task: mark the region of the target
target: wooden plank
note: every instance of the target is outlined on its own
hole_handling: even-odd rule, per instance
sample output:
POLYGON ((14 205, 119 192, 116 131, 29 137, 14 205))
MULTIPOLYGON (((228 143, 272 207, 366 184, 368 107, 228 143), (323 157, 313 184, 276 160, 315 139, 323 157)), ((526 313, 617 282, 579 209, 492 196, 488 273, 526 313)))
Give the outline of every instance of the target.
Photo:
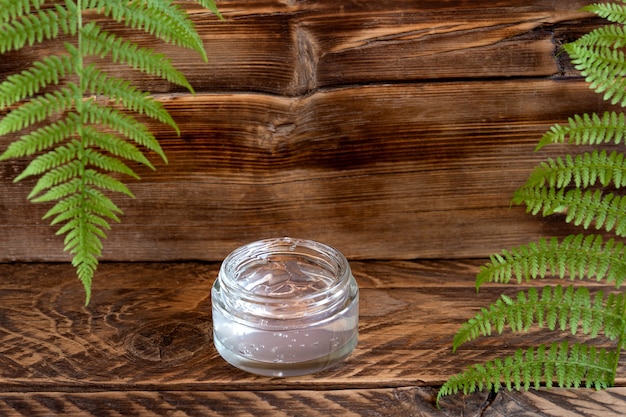
POLYGON ((613 388, 605 391, 577 390, 559 390, 518 393, 503 392, 492 398, 483 393, 444 400, 445 407, 439 411, 432 404, 437 391, 431 388, 408 387, 392 389, 322 391, 297 390, 279 391, 180 392, 176 391, 161 392, 147 391, 82 393, 76 392, 50 392, 6 393, 0 394, 0 412, 6 417, 17 416, 40 417, 52 415, 62 415, 68 417, 127 415, 152 416, 156 415, 218 417, 226 416, 275 417, 308 416, 321 417, 330 415, 374 417, 384 416, 423 417, 464 416, 503 417, 540 416, 553 417, 622 417, 626 401, 626 388, 613 388))
MULTIPOLYGON (((554 334, 533 331, 522 335, 506 335, 500 340, 485 338, 469 343, 455 354, 451 352, 452 337, 461 324, 504 292, 512 296, 517 290, 493 285, 487 286, 477 295, 473 287, 473 277, 480 262, 353 262, 352 266, 361 290, 359 346, 342 365, 315 375, 282 379, 256 376, 237 370, 221 359, 213 347, 211 333, 210 289, 219 265, 195 263, 103 264, 96 276, 92 301, 88 308, 83 307, 84 293, 69 264, 0 264, 0 275, 4 284, 0 292, 0 391, 58 390, 229 390, 235 388, 240 390, 337 389, 391 388, 410 386, 437 386, 468 364, 513 352, 517 348, 548 341, 554 334)), ((616 382, 624 386, 626 372, 623 362, 616 382)), ((599 346, 613 346, 614 342, 599 340, 599 346)), ((590 288, 611 288, 594 282, 590 288)))
MULTIPOLYGON (((199 260, 220 260, 235 247, 259 238, 286 235, 316 239, 335 245, 351 258, 375 259, 450 258, 484 257, 500 249, 548 234, 562 234, 574 231, 556 219, 541 220, 525 215, 522 208, 509 209, 511 194, 525 179, 537 161, 565 150, 554 146, 539 154, 532 152, 538 140, 551 124, 577 113, 600 111, 609 108, 580 80, 510 80, 497 82, 400 84, 346 88, 320 92, 300 99, 257 94, 203 94, 193 98, 162 96, 184 133, 180 139, 159 125, 150 125, 159 135, 170 162, 167 166, 154 160, 159 170, 138 169, 143 181, 130 185, 138 200, 118 199, 125 214, 120 225, 115 225, 105 246, 104 260, 132 261, 199 260)), ((0 166, 0 260, 66 261, 61 242, 44 221, 38 221, 47 207, 25 203, 33 180, 13 185, 12 180, 25 165, 25 161, 8 161, 0 166)), ((0 138, 0 149, 7 145, 13 137, 0 138)))
MULTIPOLYGON (((0 277, 4 283, 0 291, 0 414, 8 416, 83 415, 174 415, 179 416, 248 415, 308 416, 331 415, 375 416, 383 415, 426 416, 466 415, 499 416, 618 416, 626 405, 626 368, 622 359, 616 387, 607 391, 554 389, 514 393, 455 395, 444 398, 442 411, 433 407, 438 385, 469 363, 512 352, 516 348, 548 340, 534 331, 518 337, 505 334, 500 340, 485 339, 468 345, 453 355, 450 351, 451 338, 459 325, 503 291, 512 294, 511 290, 499 285, 489 284, 477 295, 473 288, 473 278, 481 261, 377 262, 351 262, 361 290, 360 339, 357 349, 343 364, 315 375, 282 379, 252 376, 227 365, 215 351, 211 341, 209 290, 219 265, 215 263, 105 263, 96 278, 92 302, 88 308, 82 307, 83 293, 68 264, 0 264, 0 277)), ((588 282, 590 289, 609 288, 598 282, 588 282)))
MULTIPOLYGON (((189 9, 210 57, 208 64, 203 62, 195 52, 163 45, 149 37, 99 18, 105 29, 124 35, 141 45, 169 54, 198 91, 255 91, 286 95, 301 95, 319 88, 360 83, 400 82, 409 80, 499 78, 516 76, 533 77, 558 75, 561 70, 555 59, 555 29, 574 23, 580 27, 580 20, 591 16, 577 11, 588 2, 584 0, 534 1, 476 1, 418 2, 407 0, 388 2, 355 2, 339 5, 333 1, 298 2, 257 0, 217 2, 225 17, 223 22, 189 2, 181 2, 189 9)), ((5 55, 0 66, 0 80, 52 52, 63 52, 62 46, 44 43, 5 55)), ((156 78, 103 64, 103 68, 114 74, 121 74, 153 92, 182 92, 181 88, 156 78)))
POLYGON ((518 1, 476 2, 457 1, 449 2, 410 2, 393 2, 384 6, 373 6, 370 2, 323 11, 301 20, 300 33, 313 39, 304 44, 316 51, 319 58, 313 61, 317 72, 318 86, 339 85, 391 81, 446 79, 462 79, 523 76, 528 77, 557 75, 559 71, 555 59, 555 41, 553 28, 569 21, 578 20, 589 16, 578 11, 586 2, 522 2, 518 1))

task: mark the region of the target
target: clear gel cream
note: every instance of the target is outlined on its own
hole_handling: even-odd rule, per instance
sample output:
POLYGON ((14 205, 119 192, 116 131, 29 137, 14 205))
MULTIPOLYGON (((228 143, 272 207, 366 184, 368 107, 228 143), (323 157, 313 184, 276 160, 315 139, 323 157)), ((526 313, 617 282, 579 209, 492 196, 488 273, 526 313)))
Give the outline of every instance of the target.
POLYGON ((212 290, 212 307, 214 343, 219 353, 226 361, 240 369, 256 374, 281 377, 301 375, 320 371, 330 367, 346 358, 356 346, 358 337, 358 287, 345 257, 335 249, 315 241, 284 238, 256 241, 237 249, 224 260, 212 290))

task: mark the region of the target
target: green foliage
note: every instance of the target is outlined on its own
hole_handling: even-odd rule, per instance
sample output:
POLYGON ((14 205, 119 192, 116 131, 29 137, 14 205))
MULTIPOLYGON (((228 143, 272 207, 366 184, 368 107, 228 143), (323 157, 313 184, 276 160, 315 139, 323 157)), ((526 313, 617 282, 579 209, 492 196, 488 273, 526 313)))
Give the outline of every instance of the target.
MULTIPOLYGON (((519 283, 551 277, 573 281, 588 279, 614 284, 616 290, 608 293, 575 286, 547 285, 539 288, 532 284, 512 297, 505 295, 462 325, 453 340, 453 351, 476 338, 511 332, 548 331, 555 332, 555 338, 568 333, 580 343, 556 342, 518 350, 512 356, 469 366, 461 373, 450 378, 439 391, 437 403, 446 395, 462 392, 466 394, 479 390, 526 389, 544 386, 606 388, 614 383, 620 354, 626 345, 626 295, 619 290, 626 280, 626 246, 618 239, 626 236, 626 197, 619 191, 626 186, 626 155, 620 151, 601 149, 602 145, 619 146, 626 135, 626 117, 624 113, 607 112, 603 114, 574 115, 565 125, 555 124, 540 140, 537 151, 550 144, 563 143, 597 148, 580 154, 548 159, 538 164, 525 183, 514 194, 512 203, 525 205, 528 213, 545 216, 558 215, 565 221, 587 230, 592 227, 604 234, 583 233, 570 235, 562 239, 543 239, 492 255, 489 262, 481 268, 476 278, 477 290, 486 283, 509 283, 512 279, 519 283), (601 349, 592 344, 600 336, 614 343, 614 347, 601 349)), ((626 0, 617 2, 588 5, 583 10, 593 12, 612 23, 596 29, 563 47, 592 89, 613 105, 626 106, 626 58, 622 50, 626 45, 626 0)))
MULTIPOLYGON (((66 0, 62 1, 28 0, 0 0, 0 53, 14 51, 46 41, 63 41, 64 52, 44 57, 19 73, 8 76, 0 85, 0 110, 10 110, 0 122, 0 136, 25 131, 0 156, 0 160, 28 157, 32 160, 14 181, 33 176, 39 177, 28 198, 32 201, 54 203, 43 217, 59 227, 57 234, 65 236, 65 248, 72 256, 72 262, 86 291, 86 304, 90 300, 92 280, 110 223, 119 221, 120 210, 109 195, 119 193, 132 197, 132 193, 119 178, 120 174, 139 179, 128 163, 138 163, 155 169, 143 152, 152 151, 168 162, 157 139, 137 116, 143 115, 169 126, 180 133, 175 122, 161 103, 126 80, 106 74, 96 63, 107 60, 184 87, 193 92, 192 86, 166 56, 105 31, 97 22, 104 17, 151 35, 156 39, 195 51, 206 62, 207 56, 202 41, 186 11, 172 0, 66 0)), ((199 4, 221 17, 213 0, 196 0, 199 4)))
POLYGON ((570 345, 566 342, 549 344, 536 347, 531 347, 526 350, 519 349, 511 356, 471 366, 462 374, 451 377, 440 391, 439 397, 460 392, 465 394, 484 389, 498 391, 504 386, 507 390, 537 388, 544 384, 548 387, 552 387, 555 381, 560 387, 573 388, 585 387, 606 388, 612 384, 614 372, 613 368, 614 362, 618 359, 616 353, 580 344, 570 345))

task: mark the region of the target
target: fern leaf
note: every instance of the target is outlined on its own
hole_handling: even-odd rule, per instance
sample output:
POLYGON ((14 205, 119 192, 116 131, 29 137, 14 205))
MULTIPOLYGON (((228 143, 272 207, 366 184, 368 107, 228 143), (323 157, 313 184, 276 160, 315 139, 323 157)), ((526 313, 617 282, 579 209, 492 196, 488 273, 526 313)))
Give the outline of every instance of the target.
POLYGON ((197 0, 197 3, 204 8, 211 11, 214 15, 215 14, 218 18, 223 20, 223 17, 219 11, 216 5, 214 0, 197 0))
POLYGON ((33 202, 47 202, 52 201, 59 200, 79 192, 83 185, 81 179, 77 177, 63 183, 50 188, 46 193, 38 197, 32 199, 33 202))
POLYGON ((129 197, 133 197, 132 193, 127 187, 127 186, 120 181, 108 175, 104 174, 92 169, 86 169, 83 175, 83 179, 85 184, 92 185, 99 189, 116 192, 128 195, 129 197))
POLYGON ((110 54, 113 62, 126 64, 149 75, 157 76, 175 84, 185 87, 190 91, 194 92, 193 88, 189 83, 183 73, 178 70, 171 64, 171 60, 167 59, 163 54, 156 53, 152 49, 142 48, 115 35, 102 31, 101 28, 94 24, 87 24, 82 31, 83 44, 82 42, 83 53, 87 55, 94 55, 104 58, 110 54))
POLYGON ((6 159, 32 155, 39 152, 59 144, 74 135, 80 123, 75 113, 71 113, 64 119, 38 129, 30 133, 11 143, 0 157, 0 161, 6 159))
POLYGON ((116 131, 135 142, 155 152, 165 161, 168 161, 159 143, 153 134, 148 130, 146 126, 138 121, 134 117, 112 108, 100 106, 90 99, 83 103, 87 123, 95 124, 99 124, 116 131))
POLYGON ((38 10, 45 2, 45 0, 0 0, 0 23, 9 21, 17 18, 31 12, 33 9, 38 10))
POLYGON ((569 286, 565 289, 560 286, 553 287, 545 286, 540 295, 536 288, 531 288, 526 291, 520 291, 515 298, 508 301, 501 297, 487 309, 483 308, 476 316, 468 321, 462 326, 454 337, 453 350, 455 351, 463 344, 482 336, 490 336, 493 328, 499 335, 508 327, 514 332, 525 332, 535 326, 540 328, 545 327, 552 331, 557 330, 565 331, 569 329, 573 335, 578 331, 595 338, 602 329, 608 338, 613 340, 619 337, 625 324, 621 314, 624 298, 622 294, 611 294, 607 297, 600 291, 592 297, 587 288, 569 286))
POLYGON ((76 158, 78 149, 78 144, 75 140, 64 145, 56 147, 55 149, 43 154, 32 160, 24 170, 16 177, 14 181, 17 182, 29 176, 39 175, 64 164, 76 158))
POLYGON ((493 282, 508 283, 511 279, 516 278, 518 283, 524 280, 543 278, 548 274, 562 278, 569 276, 572 280, 577 278, 593 278, 615 284, 618 289, 626 279, 626 249, 622 243, 609 238, 605 243, 602 235, 586 235, 579 234, 568 236, 560 242, 555 237, 549 240, 541 239, 537 242, 524 245, 491 256, 490 261, 480 269, 476 279, 476 287, 480 288, 484 283, 493 282))
POLYGON ((159 1, 123 3, 99 0, 84 1, 84 7, 97 9, 102 14, 135 29, 142 30, 168 43, 196 51, 200 54, 203 60, 207 61, 206 53, 201 39, 195 30, 188 16, 181 17, 180 8, 170 2, 159 1))
POLYGON ((43 41, 57 38, 61 34, 68 35, 74 35, 77 30, 77 21, 74 13, 70 13, 67 9, 57 4, 54 9, 44 10, 38 10, 37 13, 24 14, 9 22, 1 23, 0 38, 0 54, 14 50, 18 50, 27 45, 30 46, 43 41))
POLYGON ((23 71, 19 74, 10 75, 4 82, 0 83, 0 110, 14 104, 21 100, 38 93, 47 86, 52 84, 55 85, 59 83, 59 80, 73 72, 73 66, 71 58, 67 56, 49 56, 33 64, 30 68, 23 71))
POLYGON ((56 167, 40 177, 28 196, 29 200, 44 190, 48 189, 60 184, 65 183, 69 180, 78 176, 83 168, 82 162, 78 160, 74 160, 66 164, 56 167))
POLYGON ((28 103, 22 105, 11 112, 0 121, 0 136, 19 131, 45 119, 50 116, 56 113, 60 113, 73 108, 73 101, 77 91, 71 87, 75 85, 69 85, 66 88, 31 99, 28 103))
POLYGON ((116 156, 145 165, 154 170, 155 168, 140 150, 132 144, 127 142, 115 135, 98 131, 89 126, 83 126, 83 139, 88 147, 97 147, 116 156))
POLYGON ((105 171, 119 173, 127 175, 137 179, 140 177, 127 165, 117 158, 102 154, 92 149, 86 149, 84 156, 86 164, 93 166, 105 171))
MULTIPOLYGON (((100 240, 106 237, 102 229, 108 229, 108 222, 100 217, 92 208, 103 203, 98 202, 94 203, 92 200, 97 193, 91 193, 88 187, 85 193, 80 194, 78 205, 79 210, 76 210, 76 215, 59 230, 56 234, 65 234, 65 250, 73 255, 72 264, 76 269, 78 277, 83 284, 86 295, 86 304, 90 302, 92 278, 98 264, 98 258, 101 254, 103 244, 100 240)), ((95 198, 98 199, 102 198, 109 201, 103 204, 115 206, 108 198, 103 196, 95 198)), ((116 220, 116 216, 107 216, 116 220)))
POLYGON ((595 29, 576 40, 573 44, 589 48, 600 47, 622 48, 622 47, 626 46, 626 31, 622 25, 606 25, 595 29))
POLYGON ((566 143, 580 145, 592 145, 613 142, 617 145, 621 143, 626 133, 626 117, 623 113, 609 112, 605 112, 602 117, 596 114, 590 114, 576 115, 570 119, 567 126, 556 124, 542 137, 536 149, 539 150, 546 145, 556 143, 566 143))
MULTIPOLYGON (((0 110, 15 106, 0 122, 0 135, 18 132, 41 122, 45 125, 21 136, 0 155, 0 160, 37 155, 14 180, 19 181, 32 176, 40 176, 28 197, 32 202, 54 202, 43 218, 58 226, 57 234, 65 236, 64 247, 73 257, 72 262, 85 288, 88 304, 91 293, 91 281, 110 221, 118 222, 121 211, 107 195, 113 192, 133 196, 128 187, 113 174, 124 174, 138 179, 137 175, 123 160, 141 163, 155 169, 140 147, 155 152, 167 163, 165 155, 154 135, 134 116, 143 115, 170 126, 180 134, 176 123, 161 103, 124 80, 106 75, 96 64, 85 64, 90 55, 122 64, 193 90, 183 73, 174 67, 167 57, 102 30, 97 21, 84 24, 80 14, 88 9, 109 17, 129 27, 145 31, 166 42, 196 50, 206 62, 207 57, 202 41, 187 13, 177 2, 162 0, 121 2, 108 0, 58 1, 43 9, 44 0, 0 0, 0 53, 62 36, 75 37, 73 41, 64 43, 66 54, 44 58, 18 74, 11 75, 0 84, 0 110), (109 105, 100 105, 88 95, 106 96, 109 105), (50 117, 60 115, 60 119, 52 122, 50 117)), ((212 0, 199 0, 200 4, 206 5, 221 18, 212 0)))
POLYGON ((609 101, 614 104, 626 105, 626 99, 623 91, 619 88, 623 88, 626 83, 626 79, 623 78, 626 72, 626 59, 624 54, 621 50, 610 47, 588 47, 575 43, 563 46, 572 59, 575 68, 579 70, 589 84, 590 88, 598 93, 604 93, 603 99, 609 101))
POLYGON ((616 3, 593 3, 582 8, 581 10, 597 14, 599 16, 611 22, 618 23, 626 24, 626 6, 616 3))
POLYGON ((622 214, 626 208, 626 198, 610 193, 605 194, 600 190, 595 191, 575 189, 567 191, 562 189, 558 190, 550 188, 522 187, 515 192, 513 203, 518 204, 524 203, 527 207, 526 211, 535 215, 541 212, 543 217, 557 213, 566 213, 565 221, 578 226, 582 225, 586 230, 594 221, 596 229, 603 229, 607 231, 612 231, 619 236, 626 236, 626 218, 622 214))
POLYGON ((127 81, 107 76, 93 65, 90 65, 82 74, 84 78, 84 85, 85 89, 96 95, 105 95, 113 101, 122 105, 126 108, 140 114, 144 114, 173 128, 179 133, 178 127, 168 112, 164 109, 163 105, 155 100, 147 93, 140 90, 133 86, 127 81))
POLYGON ((565 188, 573 184, 578 188, 593 186, 598 182, 605 187, 613 183, 616 188, 626 187, 626 166, 625 155, 614 151, 609 156, 605 150, 599 151, 595 150, 590 153, 585 153, 572 158, 569 154, 564 158, 549 159, 545 162, 541 162, 530 175, 524 187, 531 188, 536 187, 565 188))
POLYGON ((614 383, 614 374, 613 365, 616 356, 615 352, 589 347, 583 344, 574 344, 570 346, 566 342, 552 344, 548 347, 543 345, 529 348, 525 351, 521 349, 517 350, 514 355, 509 357, 471 366, 461 373, 450 378, 441 388, 437 397, 437 405, 443 396, 461 392, 468 394, 482 389, 498 391, 504 386, 510 391, 514 388, 518 390, 540 387, 543 382, 549 388, 556 382, 559 387, 568 388, 584 386, 588 388, 594 387, 597 389, 609 387, 614 383))

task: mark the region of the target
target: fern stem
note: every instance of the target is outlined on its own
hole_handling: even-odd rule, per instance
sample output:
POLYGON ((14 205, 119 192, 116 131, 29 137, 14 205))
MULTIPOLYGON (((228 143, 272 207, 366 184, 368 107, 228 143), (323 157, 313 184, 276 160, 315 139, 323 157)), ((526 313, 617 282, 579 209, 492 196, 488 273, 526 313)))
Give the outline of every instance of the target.
POLYGON ((78 155, 80 170, 78 175, 80 182, 80 194, 77 214, 75 218, 77 221, 75 228, 78 232, 78 238, 79 242, 75 251, 73 262, 77 269, 77 274, 85 289, 86 293, 85 305, 88 305, 91 297, 91 276, 85 275, 83 266, 85 262, 83 251, 90 246, 86 238, 87 228, 87 211, 89 210, 87 206, 88 195, 87 178, 87 170, 88 158, 87 151, 89 144, 85 130, 85 126, 87 123, 87 111, 84 101, 86 96, 88 85, 84 72, 85 70, 83 48, 83 0, 76 0, 77 39, 76 72, 78 79, 78 86, 75 106, 79 119, 79 123, 77 127, 78 141, 78 155))

